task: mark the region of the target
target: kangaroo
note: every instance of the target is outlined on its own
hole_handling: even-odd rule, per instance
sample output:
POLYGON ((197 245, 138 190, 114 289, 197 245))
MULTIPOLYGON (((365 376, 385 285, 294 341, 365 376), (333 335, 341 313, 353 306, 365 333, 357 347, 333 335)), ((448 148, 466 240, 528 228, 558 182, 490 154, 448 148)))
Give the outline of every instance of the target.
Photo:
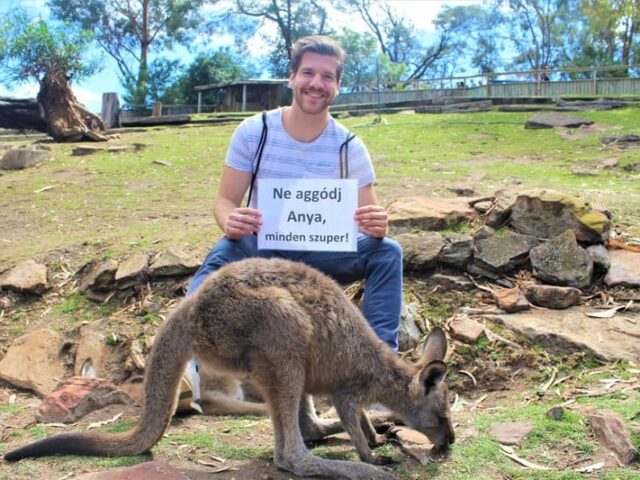
POLYGON ((387 471, 370 464, 384 464, 386 459, 372 454, 371 448, 382 443, 383 437, 375 432, 362 407, 377 401, 392 410, 409 425, 423 433, 441 450, 454 442, 445 378, 447 342, 443 329, 434 327, 427 338, 422 358, 414 365, 401 359, 377 337, 360 312, 333 280, 306 265, 279 259, 248 259, 227 265, 208 277, 194 294, 184 299, 161 326, 153 345, 144 380, 145 401, 141 418, 133 431, 111 434, 92 432, 58 434, 6 453, 5 461, 56 454, 101 455, 131 455, 147 452, 160 440, 171 419, 176 393, 186 362, 194 355, 200 365, 206 365, 222 373, 248 379, 261 390, 269 409, 274 431, 274 462, 277 467, 299 476, 321 476, 354 480, 388 480, 396 478, 387 471), (343 427, 348 432, 360 458, 365 463, 322 459, 313 455, 306 449, 301 432, 302 412, 310 394, 330 394, 343 427))

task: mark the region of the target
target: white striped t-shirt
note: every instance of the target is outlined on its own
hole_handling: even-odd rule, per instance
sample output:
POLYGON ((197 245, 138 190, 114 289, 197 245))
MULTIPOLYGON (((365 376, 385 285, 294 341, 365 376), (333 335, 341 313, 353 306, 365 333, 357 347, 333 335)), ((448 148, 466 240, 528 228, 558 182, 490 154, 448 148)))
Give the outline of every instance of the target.
MULTIPOLYGON (((282 120, 282 108, 267 112, 268 134, 257 178, 340 179, 339 152, 341 144, 346 140, 349 133, 347 129, 331 117, 323 133, 312 142, 301 142, 291 137, 284 128, 282 120)), ((244 120, 234 132, 226 157, 226 165, 235 169, 249 172, 253 171, 255 158, 263 126, 261 113, 244 120)), ((357 179, 360 188, 376 181, 370 156, 362 141, 357 137, 348 143, 348 178, 357 179)), ((252 194, 251 206, 255 209, 257 196, 257 181, 252 194)))

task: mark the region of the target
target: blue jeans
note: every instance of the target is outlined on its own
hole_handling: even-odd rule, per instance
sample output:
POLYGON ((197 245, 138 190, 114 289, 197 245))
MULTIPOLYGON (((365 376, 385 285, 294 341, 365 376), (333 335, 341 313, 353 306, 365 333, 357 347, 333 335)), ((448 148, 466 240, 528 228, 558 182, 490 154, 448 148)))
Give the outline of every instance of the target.
POLYGON ((207 276, 225 264, 251 257, 271 258, 276 257, 304 263, 326 274, 342 284, 364 279, 364 296, 362 311, 365 317, 378 336, 396 351, 398 347, 398 334, 402 301, 402 249, 398 243, 386 237, 381 239, 361 234, 358 239, 358 252, 325 252, 257 250, 257 236, 246 236, 237 241, 224 237, 214 246, 193 278, 186 295, 193 293, 207 276))

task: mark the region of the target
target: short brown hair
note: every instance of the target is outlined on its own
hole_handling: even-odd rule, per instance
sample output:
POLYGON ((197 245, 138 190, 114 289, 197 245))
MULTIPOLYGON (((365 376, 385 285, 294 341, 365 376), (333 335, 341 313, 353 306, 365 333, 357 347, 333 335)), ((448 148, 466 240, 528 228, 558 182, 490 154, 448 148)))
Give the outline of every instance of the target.
POLYGON ((338 60, 338 65, 336 73, 337 80, 339 81, 343 72, 343 66, 346 58, 346 54, 343 48, 334 40, 329 37, 320 35, 314 35, 298 39, 293 46, 291 56, 291 69, 292 73, 297 72, 304 54, 308 52, 332 56, 338 60))

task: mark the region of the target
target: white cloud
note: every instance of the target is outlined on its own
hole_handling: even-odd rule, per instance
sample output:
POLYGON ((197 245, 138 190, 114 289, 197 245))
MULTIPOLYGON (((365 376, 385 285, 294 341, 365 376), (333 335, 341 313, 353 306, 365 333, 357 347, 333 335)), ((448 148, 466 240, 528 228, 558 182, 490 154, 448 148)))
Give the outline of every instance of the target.
POLYGON ((39 90, 39 86, 36 82, 24 84, 13 88, 8 88, 0 84, 0 96, 4 96, 18 98, 35 98, 39 90))

